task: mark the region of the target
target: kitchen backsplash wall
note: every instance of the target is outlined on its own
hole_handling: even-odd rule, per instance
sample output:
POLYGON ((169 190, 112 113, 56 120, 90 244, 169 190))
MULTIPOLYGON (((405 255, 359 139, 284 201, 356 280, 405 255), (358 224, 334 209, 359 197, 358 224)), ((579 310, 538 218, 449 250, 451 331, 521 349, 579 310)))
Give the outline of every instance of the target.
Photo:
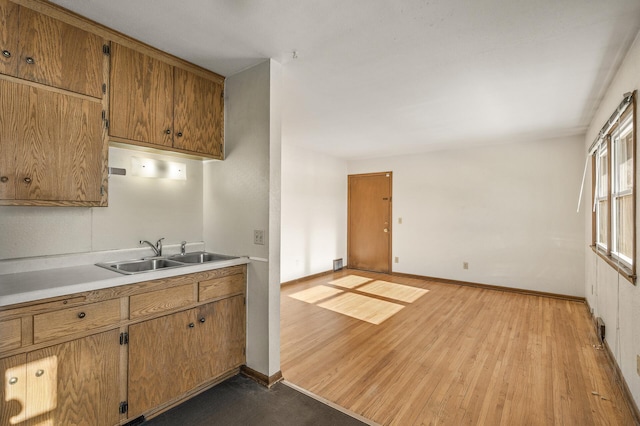
POLYGON ((126 176, 112 175, 109 179, 109 206, 105 208, 61 207, 20 207, 0 206, 0 259, 8 259, 117 249, 136 248, 140 239, 154 241, 164 236, 166 244, 174 244, 183 241, 203 241, 203 206, 202 202, 203 168, 201 161, 112 147, 109 151, 109 167, 125 168, 127 172, 126 176), (131 157, 145 158, 183 163, 187 170, 187 180, 178 180, 148 178, 131 175, 131 157))

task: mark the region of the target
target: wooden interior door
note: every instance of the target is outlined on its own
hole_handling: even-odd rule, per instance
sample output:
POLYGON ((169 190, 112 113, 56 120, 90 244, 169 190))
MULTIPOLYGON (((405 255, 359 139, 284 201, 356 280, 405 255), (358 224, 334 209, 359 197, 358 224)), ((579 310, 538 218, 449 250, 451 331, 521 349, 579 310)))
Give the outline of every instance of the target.
POLYGON ((348 181, 348 268, 388 273, 391 272, 391 222, 392 172, 368 174, 349 175, 348 181))
POLYGON ((223 117, 222 85, 178 68, 174 68, 174 125, 175 131, 173 147, 190 151, 211 154, 217 156, 221 156, 223 117))

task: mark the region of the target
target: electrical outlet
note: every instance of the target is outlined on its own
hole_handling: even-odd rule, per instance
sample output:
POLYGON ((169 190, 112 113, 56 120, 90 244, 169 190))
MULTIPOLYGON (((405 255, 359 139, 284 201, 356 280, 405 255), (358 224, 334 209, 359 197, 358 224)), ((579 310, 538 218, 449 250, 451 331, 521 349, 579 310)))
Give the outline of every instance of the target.
POLYGON ((463 269, 467 270, 469 269, 469 265, 468 262, 463 262, 463 269))
POLYGON ((398 224, 402 224, 402 217, 399 217, 398 220, 398 224))
POLYGON ((395 257, 395 263, 399 263, 399 257, 395 257))
POLYGON ((264 230, 254 230, 254 244, 259 245, 264 245, 264 230))

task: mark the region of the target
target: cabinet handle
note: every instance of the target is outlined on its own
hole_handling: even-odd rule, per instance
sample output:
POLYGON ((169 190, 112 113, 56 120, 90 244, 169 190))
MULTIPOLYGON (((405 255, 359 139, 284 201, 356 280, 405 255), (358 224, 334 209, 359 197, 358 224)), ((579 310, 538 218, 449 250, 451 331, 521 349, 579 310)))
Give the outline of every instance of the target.
POLYGON ((18 382, 18 378, 16 377, 11 377, 8 382, 10 384, 8 385, 13 385, 17 383, 18 382))
POLYGON ((193 323, 189 323, 188 327, 190 328, 194 328, 195 326, 195 324, 193 323))
POLYGON ((178 137, 182 137, 183 135, 183 133, 182 132, 178 132, 177 135, 178 137))
POLYGON ((165 130, 165 132, 167 135, 171 134, 171 130, 170 129, 166 129, 168 130, 165 130))
POLYGON ((9 180, 7 176, 4 176, 0 177, 0 182, 5 183, 9 181, 7 180, 9 180))
POLYGON ((24 180, 24 182, 28 184, 32 182, 32 179, 28 177, 25 177, 24 180))
POLYGON ((81 318, 85 318, 86 315, 85 312, 82 312, 78 313, 78 318, 83 319, 81 318))
POLYGON ((44 375, 44 370, 40 369, 36 371, 35 376, 38 377, 42 377, 40 376, 44 375))
POLYGON ((35 64, 35 60, 31 57, 27 57, 25 60, 26 63, 30 65, 31 65, 35 64))
POLYGON ((2 53, 4 57, 9 58, 11 57, 11 52, 7 50, 3 50, 2 53))
POLYGON ((199 320, 200 323, 205 323, 206 319, 205 317, 201 317, 199 320))

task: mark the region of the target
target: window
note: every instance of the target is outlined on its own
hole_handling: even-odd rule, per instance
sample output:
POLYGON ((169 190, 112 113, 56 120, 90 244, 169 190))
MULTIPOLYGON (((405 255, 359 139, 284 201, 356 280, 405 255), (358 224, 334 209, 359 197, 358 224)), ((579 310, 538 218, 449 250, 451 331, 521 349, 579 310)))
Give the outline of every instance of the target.
POLYGON ((634 283, 635 279, 635 143, 635 91, 633 95, 628 95, 609 121, 592 147, 593 184, 593 249, 634 283))

